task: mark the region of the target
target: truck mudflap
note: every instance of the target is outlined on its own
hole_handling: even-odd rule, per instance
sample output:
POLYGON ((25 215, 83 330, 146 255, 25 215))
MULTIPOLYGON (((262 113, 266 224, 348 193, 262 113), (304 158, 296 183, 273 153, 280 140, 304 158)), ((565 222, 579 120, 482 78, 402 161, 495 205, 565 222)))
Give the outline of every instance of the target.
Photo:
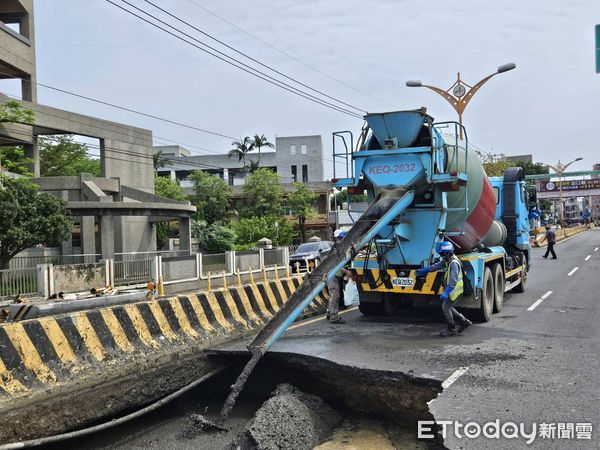
POLYGON ((388 269, 384 270, 355 268, 354 270, 360 281, 357 282, 359 289, 365 292, 389 292, 401 294, 428 295, 440 295, 443 289, 444 272, 436 272, 428 273, 426 276, 417 278, 415 274, 415 270, 401 269, 388 269))

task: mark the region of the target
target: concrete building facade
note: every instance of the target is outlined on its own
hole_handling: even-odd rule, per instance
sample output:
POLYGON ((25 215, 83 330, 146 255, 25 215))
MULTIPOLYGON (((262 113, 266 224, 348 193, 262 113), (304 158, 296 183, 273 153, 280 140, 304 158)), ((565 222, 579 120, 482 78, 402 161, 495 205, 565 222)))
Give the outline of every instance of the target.
MULTIPOLYGON (((170 201, 152 196, 154 192, 154 169, 151 131, 54 108, 37 103, 36 84, 34 22, 33 0, 1 0, 0 6, 0 78, 20 79, 22 88, 22 107, 33 111, 35 118, 34 125, 18 123, 0 123, 0 145, 16 145, 25 147, 25 155, 33 160, 31 169, 41 187, 68 202, 97 202, 96 207, 76 208, 71 210, 76 223, 80 226, 83 251, 99 251, 95 247, 97 229, 102 235, 102 256, 107 257, 110 253, 150 251, 156 249, 155 218, 159 215, 157 203, 162 203, 170 214, 189 221, 189 207, 173 208, 170 201), (100 147, 101 177, 107 180, 108 195, 98 185, 107 184, 100 181, 82 184, 81 177, 54 177, 40 178, 40 162, 38 144, 38 136, 70 134, 98 139, 100 147), (118 214, 118 203, 127 205, 134 202, 143 203, 147 201, 153 204, 153 208, 144 208, 141 204, 134 208, 120 207, 125 214, 118 214), (106 208, 105 202, 114 202, 111 208, 106 208), (144 193, 152 197, 144 199, 144 193), (115 191, 114 182, 119 186, 115 191)), ((12 99, 0 93, 0 104, 12 99)), ((73 248, 72 243, 63 243, 63 250, 73 248)))
MULTIPOLYGON (((303 182, 307 183, 320 182, 324 181, 324 168, 322 139, 320 135, 308 136, 276 137, 275 150, 262 149, 260 156, 260 167, 268 168, 273 170, 280 175, 283 183, 303 182)), ((201 170, 215 174, 228 181, 231 186, 243 185, 246 174, 243 169, 244 164, 235 157, 229 158, 228 153, 193 155, 188 149, 174 144, 173 146, 154 146, 155 155, 160 153, 164 166, 158 169, 159 175, 168 176, 174 180, 178 180, 184 188, 192 185, 186 180, 190 174, 197 170, 201 170)), ((257 162, 259 158, 258 152, 254 151, 247 156, 246 165, 249 165, 250 161, 257 162)))

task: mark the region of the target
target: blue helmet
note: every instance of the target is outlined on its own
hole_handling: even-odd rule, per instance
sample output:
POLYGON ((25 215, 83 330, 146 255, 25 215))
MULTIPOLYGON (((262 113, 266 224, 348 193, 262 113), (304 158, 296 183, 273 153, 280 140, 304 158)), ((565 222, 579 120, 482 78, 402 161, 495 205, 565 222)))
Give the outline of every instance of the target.
POLYGON ((339 239, 343 239, 347 234, 347 232, 345 231, 341 231, 338 236, 339 239))
POLYGON ((454 247, 452 243, 447 241, 443 241, 438 243, 437 248, 437 252, 441 255, 447 253, 454 253, 454 247))

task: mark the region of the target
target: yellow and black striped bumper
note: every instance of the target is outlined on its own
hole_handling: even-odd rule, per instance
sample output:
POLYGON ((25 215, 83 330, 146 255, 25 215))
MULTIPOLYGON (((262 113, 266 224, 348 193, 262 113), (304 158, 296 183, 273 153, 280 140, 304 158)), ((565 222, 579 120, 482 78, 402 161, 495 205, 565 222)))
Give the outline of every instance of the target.
POLYGON ((414 269, 407 275, 405 270, 386 269, 382 271, 378 269, 364 269, 356 268, 355 271, 358 276, 362 276, 362 280, 357 283, 359 289, 365 292, 390 292, 404 294, 427 295, 437 295, 441 294, 443 286, 444 273, 440 272, 433 272, 429 273, 424 277, 416 278, 414 269), (415 283, 411 286, 400 286, 394 283, 395 278, 404 277, 411 277, 415 283), (405 274, 401 276, 400 272, 405 274))

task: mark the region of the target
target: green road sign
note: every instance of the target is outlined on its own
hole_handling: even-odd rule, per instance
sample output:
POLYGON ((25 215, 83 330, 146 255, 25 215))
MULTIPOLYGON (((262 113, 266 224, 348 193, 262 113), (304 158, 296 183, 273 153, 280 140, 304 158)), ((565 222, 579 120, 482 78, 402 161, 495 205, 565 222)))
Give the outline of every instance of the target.
POLYGON ((596 73, 600 73, 600 24, 595 26, 595 41, 596 63, 596 73))

